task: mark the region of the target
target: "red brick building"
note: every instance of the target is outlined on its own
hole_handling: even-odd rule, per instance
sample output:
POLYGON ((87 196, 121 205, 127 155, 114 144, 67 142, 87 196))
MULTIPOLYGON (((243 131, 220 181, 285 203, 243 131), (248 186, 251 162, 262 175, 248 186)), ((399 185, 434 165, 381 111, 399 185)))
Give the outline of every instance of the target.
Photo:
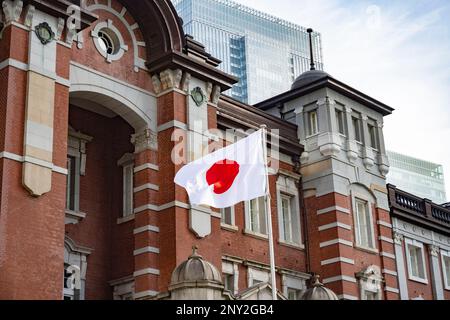
POLYGON ((238 299, 265 298, 261 293, 269 280, 268 238, 263 199, 258 199, 221 211, 191 206, 184 190, 173 184, 174 175, 183 164, 172 161, 177 156, 187 163, 219 143, 231 143, 244 132, 265 125, 270 129, 272 213, 279 298, 299 299, 313 273, 321 275, 322 282, 342 299, 399 299, 399 285, 390 211, 385 180, 388 167, 382 132, 382 120, 392 109, 321 72, 312 71, 299 78, 290 91, 254 107, 242 104, 222 95, 237 80, 217 69, 219 61, 207 53, 203 46, 184 34, 179 19, 170 1, 160 0, 15 1, 4 0, 0 46, 0 264, 0 299, 137 299, 168 298, 174 287, 173 270, 185 270, 193 245, 208 263, 193 254, 192 263, 200 263, 208 278, 205 285, 225 292, 222 298, 238 299), (223 135, 233 129, 242 130, 232 135, 223 135))

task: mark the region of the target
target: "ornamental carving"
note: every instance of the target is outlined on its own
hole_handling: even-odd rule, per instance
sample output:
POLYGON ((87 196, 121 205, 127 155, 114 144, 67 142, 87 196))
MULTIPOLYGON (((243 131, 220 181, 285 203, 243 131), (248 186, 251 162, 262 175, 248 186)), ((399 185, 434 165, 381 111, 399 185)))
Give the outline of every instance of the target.
POLYGON ((53 41, 55 37, 55 34, 52 29, 47 22, 43 22, 35 27, 35 31, 36 35, 43 45, 45 45, 53 41))
POLYGON ((404 238, 405 237, 401 234, 397 232, 394 232, 394 240, 395 244, 400 245, 402 245, 404 238))
POLYGON ((135 153, 139 153, 144 151, 147 150, 157 150, 157 135, 149 129, 146 129, 141 132, 133 135, 132 136, 131 142, 135 145, 135 153))

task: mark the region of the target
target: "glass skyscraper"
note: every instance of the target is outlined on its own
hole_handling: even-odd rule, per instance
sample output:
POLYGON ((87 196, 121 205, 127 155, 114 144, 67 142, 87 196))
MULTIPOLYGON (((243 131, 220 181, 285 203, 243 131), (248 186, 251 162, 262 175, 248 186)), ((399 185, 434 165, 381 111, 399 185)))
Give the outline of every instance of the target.
MULTIPOLYGON (((240 101, 250 104, 254 104, 289 90, 295 78, 304 72, 310 69, 310 59, 309 40, 306 28, 273 16, 236 3, 228 0, 171 0, 183 22, 185 33, 192 35, 194 39, 204 44, 207 51, 217 58, 223 60, 220 69, 239 78, 240 82, 231 89, 227 94, 240 101)), ((317 69, 323 70, 321 37, 319 33, 313 33, 313 50, 317 69)))
POLYGON ((434 201, 435 203, 442 204, 447 201, 446 194, 443 166, 438 164, 418 159, 394 152, 389 151, 388 154, 389 160, 391 165, 390 172, 387 177, 387 181, 392 184, 403 190, 418 196, 434 201))

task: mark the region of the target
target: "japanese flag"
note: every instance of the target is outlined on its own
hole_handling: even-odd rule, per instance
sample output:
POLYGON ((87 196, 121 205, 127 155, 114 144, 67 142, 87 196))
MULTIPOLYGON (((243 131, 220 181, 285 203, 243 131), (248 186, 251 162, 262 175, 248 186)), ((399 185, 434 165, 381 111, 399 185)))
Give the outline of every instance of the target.
POLYGON ((175 178, 175 183, 186 189, 192 205, 205 205, 217 208, 225 208, 233 206, 242 201, 248 201, 266 195, 267 164, 264 158, 265 154, 263 134, 265 134, 265 130, 260 130, 234 144, 212 153, 187 165, 180 169, 175 178))

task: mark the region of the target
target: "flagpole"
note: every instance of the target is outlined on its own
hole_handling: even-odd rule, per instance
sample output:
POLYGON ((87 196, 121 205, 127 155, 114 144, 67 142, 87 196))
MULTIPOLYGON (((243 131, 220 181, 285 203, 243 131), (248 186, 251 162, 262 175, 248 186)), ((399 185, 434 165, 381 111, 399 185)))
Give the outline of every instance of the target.
POLYGON ((262 132, 263 136, 263 141, 264 159, 266 174, 266 197, 265 201, 266 205, 266 220, 269 242, 269 252, 270 266, 271 276, 272 298, 273 300, 277 300, 277 294, 276 275, 275 264, 274 245, 273 234, 272 221, 271 198, 269 178, 268 162, 267 139, 267 135, 268 133, 266 125, 261 125, 262 132))

